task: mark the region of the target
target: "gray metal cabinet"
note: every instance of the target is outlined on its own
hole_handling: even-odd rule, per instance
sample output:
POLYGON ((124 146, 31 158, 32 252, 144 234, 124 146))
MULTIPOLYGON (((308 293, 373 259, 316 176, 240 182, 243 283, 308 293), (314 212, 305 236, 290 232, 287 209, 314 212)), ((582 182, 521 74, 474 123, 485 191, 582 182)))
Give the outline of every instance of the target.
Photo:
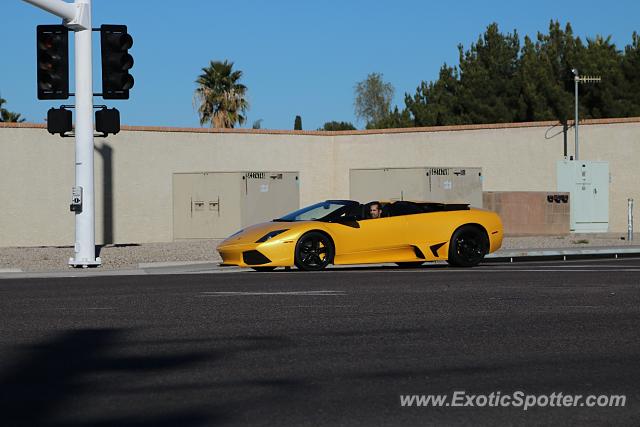
POLYGON ((224 238, 243 227, 276 218, 299 208, 299 180, 297 172, 212 172, 178 173, 173 174, 173 239, 195 239, 224 238))
POLYGON ((570 193, 570 227, 573 232, 607 232, 609 224, 609 162, 578 160, 559 160, 557 164, 557 190, 570 193))
POLYGON ((467 203, 473 206, 482 207, 482 169, 477 167, 423 167, 419 168, 391 168, 369 169, 350 169, 350 197, 355 200, 363 201, 378 200, 407 200, 455 203, 467 203))

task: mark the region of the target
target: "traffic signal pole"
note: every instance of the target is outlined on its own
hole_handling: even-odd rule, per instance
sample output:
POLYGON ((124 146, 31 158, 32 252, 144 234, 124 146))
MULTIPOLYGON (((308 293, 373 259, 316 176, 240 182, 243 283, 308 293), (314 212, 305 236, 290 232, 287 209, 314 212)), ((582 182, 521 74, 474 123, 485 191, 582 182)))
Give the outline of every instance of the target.
POLYGON ((76 86, 75 107, 76 118, 75 127, 75 171, 76 187, 82 188, 82 202, 81 211, 75 213, 75 229, 76 233, 75 256, 69 260, 69 264, 76 267, 96 266, 101 264, 101 260, 95 256, 95 208, 94 185, 94 142, 92 64, 92 48, 91 5, 90 0, 76 0, 76 3, 81 2, 87 5, 88 12, 87 21, 88 29, 75 31, 75 82, 76 86))
POLYGON ((74 257, 69 259, 69 266, 80 267, 97 266, 101 264, 101 260, 95 256, 95 208, 94 185, 94 144, 92 64, 92 39, 91 0, 75 0, 75 3, 68 3, 61 0, 23 0, 64 19, 62 23, 74 32, 75 48, 75 177, 74 198, 79 195, 81 199, 80 209, 75 210, 75 234, 74 257))

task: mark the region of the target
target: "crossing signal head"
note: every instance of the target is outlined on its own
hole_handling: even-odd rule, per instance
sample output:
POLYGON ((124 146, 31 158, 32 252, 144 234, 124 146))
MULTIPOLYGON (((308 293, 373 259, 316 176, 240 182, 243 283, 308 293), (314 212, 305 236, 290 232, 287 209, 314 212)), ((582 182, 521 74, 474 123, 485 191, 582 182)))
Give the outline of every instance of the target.
POLYGON ((70 132, 72 129, 72 115, 71 111, 61 107, 59 108, 52 108, 48 110, 47 117, 47 129, 49 133, 54 134, 59 134, 63 137, 66 132, 70 132))
POLYGON ((96 131, 102 133, 105 138, 109 134, 117 134, 120 130, 120 119, 119 110, 113 108, 109 109, 105 107, 95 112, 95 121, 96 131))

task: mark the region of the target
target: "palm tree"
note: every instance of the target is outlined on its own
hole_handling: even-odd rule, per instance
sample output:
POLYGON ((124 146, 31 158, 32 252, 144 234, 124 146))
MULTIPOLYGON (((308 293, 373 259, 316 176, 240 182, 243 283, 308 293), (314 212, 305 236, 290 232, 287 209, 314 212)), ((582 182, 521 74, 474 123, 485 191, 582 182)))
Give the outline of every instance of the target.
POLYGON ((26 120, 23 118, 21 118, 21 114, 17 113, 11 112, 1 107, 5 102, 6 104, 6 100, 0 97, 0 122, 23 122, 26 120))
POLYGON ((237 124, 242 125, 246 120, 245 114, 249 107, 248 101, 244 98, 247 88, 239 82, 243 72, 239 70, 232 71, 233 62, 211 61, 209 66, 202 69, 203 73, 196 79, 197 86, 193 102, 198 104, 198 110, 201 126, 210 121, 212 127, 219 128, 232 128, 237 124))

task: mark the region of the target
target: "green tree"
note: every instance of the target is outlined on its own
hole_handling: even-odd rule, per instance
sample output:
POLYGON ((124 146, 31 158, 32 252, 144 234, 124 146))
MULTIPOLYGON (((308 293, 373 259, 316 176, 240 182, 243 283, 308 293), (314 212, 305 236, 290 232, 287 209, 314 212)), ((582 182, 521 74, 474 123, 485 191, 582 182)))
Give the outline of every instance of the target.
POLYGON ((353 123, 340 121, 341 122, 335 121, 329 121, 331 122, 326 122, 320 130, 329 131, 339 131, 352 130, 356 130, 356 127, 352 124, 353 123))
POLYGON ((194 98, 197 105, 201 126, 210 121, 212 127, 219 128, 233 128, 236 124, 241 125, 247 120, 245 114, 249 107, 248 102, 245 98, 247 87, 239 82, 243 73, 239 70, 233 70, 233 62, 223 61, 211 61, 209 66, 202 68, 202 73, 196 80, 197 86, 194 98))
POLYGON ((622 54, 611 41, 611 36, 605 37, 598 35, 594 38, 587 38, 587 44, 583 54, 583 69, 579 74, 590 75, 596 75, 601 77, 601 82, 594 84, 580 84, 580 94, 579 99, 582 117, 587 118, 621 117, 633 114, 633 106, 629 104, 627 99, 628 83, 625 78, 622 66, 624 58, 622 54))
MULTIPOLYGON (((539 43, 534 43, 527 35, 524 40, 520 63, 520 79, 522 83, 522 98, 525 104, 525 108, 523 120, 528 121, 550 120, 556 118, 556 114, 550 104, 551 96, 556 92, 555 96, 560 96, 565 95, 562 83, 555 80, 552 76, 548 58, 543 59, 539 43)), ((563 113, 564 123, 566 123, 566 108, 562 108, 563 113)))
POLYGON ((458 45, 459 55, 459 66, 451 67, 445 64, 441 68, 438 80, 434 82, 422 82, 413 97, 405 93, 405 103, 414 120, 415 126, 450 125, 472 123, 488 123, 518 121, 525 112, 525 103, 521 96, 522 86, 518 71, 520 46, 517 31, 505 35, 499 31, 498 25, 494 23, 488 26, 484 34, 465 51, 462 45, 458 45))
POLYGON ((0 122, 23 122, 26 120, 23 118, 21 118, 21 114, 9 111, 2 107, 6 102, 6 100, 0 97, 0 122))
POLYGON ((462 112, 462 108, 458 98, 458 94, 460 85, 457 68, 451 67, 444 64, 440 70, 439 79, 434 82, 421 82, 412 98, 409 94, 405 94, 405 99, 406 111, 412 115, 415 126, 427 126, 456 125, 464 123, 462 112))
POLYGON ((368 129, 378 129, 401 128, 406 128, 414 126, 414 122, 411 118, 410 112, 406 109, 400 111, 397 106, 390 112, 380 120, 376 122, 368 123, 366 127, 368 129))
POLYGON ((301 116, 297 115, 296 116, 294 122, 294 130, 302 130, 302 121, 301 116))
MULTIPOLYGON (((571 26, 568 22, 563 30, 558 21, 550 21, 549 34, 538 33, 535 47, 537 59, 543 67, 542 73, 536 90, 545 98, 547 107, 552 112, 549 118, 553 118, 565 124, 569 118, 573 117, 574 103, 574 87, 572 69, 576 68, 581 72, 585 71, 583 66, 584 46, 579 38, 574 38, 571 26)), ((535 116, 543 115, 539 112, 535 116)), ((543 110, 544 115, 547 111, 543 110)))
POLYGON ((571 69, 577 69, 581 76, 596 75, 603 77, 599 84, 580 84, 579 110, 581 118, 640 116, 640 37, 634 31, 631 43, 621 52, 611 41, 611 37, 595 36, 584 44, 579 37, 575 37, 569 22, 563 28, 559 22, 551 20, 547 34, 540 33, 533 39, 526 36, 521 48, 516 30, 511 34, 501 34, 496 24, 491 24, 483 35, 466 51, 459 45, 459 65, 454 67, 443 65, 437 80, 420 84, 413 95, 405 94, 406 111, 397 112, 401 122, 405 122, 407 110, 415 126, 554 120, 566 124, 574 115, 574 76, 571 69))
POLYGON ((516 30, 511 34, 501 34, 496 24, 490 25, 482 36, 466 51, 459 45, 460 64, 456 67, 442 66, 438 80, 431 82, 422 82, 413 96, 405 94, 405 103, 416 126, 552 120, 566 123, 574 114, 574 83, 572 69, 578 69, 580 75, 601 75, 602 84, 580 84, 580 116, 586 118, 635 116, 640 114, 640 42, 636 33, 623 53, 617 50, 610 37, 597 36, 587 39, 586 45, 574 35, 570 23, 562 27, 558 21, 551 21, 547 34, 538 33, 534 41, 527 35, 521 48, 516 30))
POLYGON ((519 38, 516 31, 505 35, 500 32, 497 24, 493 23, 487 27, 486 32, 467 51, 463 51, 463 45, 458 45, 460 60, 459 68, 460 72, 459 99, 463 120, 473 123, 493 123, 518 121, 522 106, 520 102, 520 81, 518 74, 519 38))
POLYGON ((382 73, 370 73, 365 80, 356 83, 354 90, 355 96, 354 105, 356 117, 365 121, 369 125, 373 124, 382 120, 389 114, 392 100, 395 91, 391 83, 384 82, 382 73))
POLYGON ((631 43, 625 47, 621 67, 624 77, 626 85, 625 85, 623 98, 628 108, 628 116, 640 116, 640 37, 636 31, 632 35, 632 39, 631 43))

